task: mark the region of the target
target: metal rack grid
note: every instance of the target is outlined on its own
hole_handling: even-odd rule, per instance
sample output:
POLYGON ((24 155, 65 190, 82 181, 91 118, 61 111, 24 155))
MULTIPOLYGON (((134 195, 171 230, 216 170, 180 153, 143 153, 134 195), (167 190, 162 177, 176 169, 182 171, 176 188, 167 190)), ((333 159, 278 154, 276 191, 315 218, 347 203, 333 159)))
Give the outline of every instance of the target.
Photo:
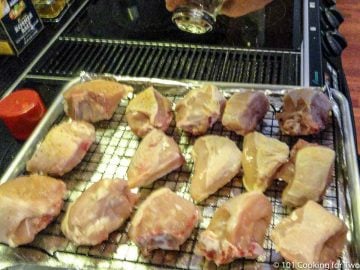
MULTIPOLYGON (((69 267, 85 268, 90 267, 125 269, 128 267, 132 269, 164 268, 173 269, 202 269, 204 260, 193 252, 199 233, 207 227, 215 210, 230 197, 245 192, 239 175, 224 187, 204 201, 197 204, 202 215, 202 219, 189 238, 181 247, 181 251, 154 251, 150 257, 146 258, 141 255, 134 243, 130 242, 126 233, 129 226, 129 221, 116 231, 111 234, 108 240, 97 246, 93 247, 75 246, 62 235, 60 228, 60 224, 68 204, 74 200, 93 183, 103 178, 126 178, 126 172, 131 159, 136 150, 140 140, 133 134, 128 126, 124 115, 128 100, 123 100, 111 120, 101 122, 96 125, 96 140, 85 157, 81 164, 63 178, 69 191, 61 215, 49 227, 39 234, 29 246, 46 252, 52 257, 69 267)), ((186 162, 182 167, 155 182, 151 186, 139 189, 142 201, 152 191, 159 187, 166 186, 175 191, 181 196, 190 200, 189 186, 193 164, 191 157, 191 148, 196 138, 176 129, 173 122, 166 134, 173 136, 180 146, 186 162)), ((230 264, 218 268, 221 269, 253 269, 255 264, 263 269, 270 269, 273 262, 283 261, 281 257, 274 249, 273 243, 269 238, 272 229, 281 219, 289 213, 289 209, 283 207, 281 203, 281 193, 285 184, 276 180, 266 193, 273 206, 273 217, 263 245, 266 254, 255 260, 239 259, 230 264)), ((298 138, 281 135, 273 108, 267 114, 259 129, 265 135, 277 138, 287 143, 291 147, 296 142, 298 138)), ((326 209, 336 215, 341 215, 338 198, 338 187, 334 170, 333 180, 325 195, 323 204, 326 209)), ((332 121, 324 131, 318 135, 304 138, 310 142, 316 142, 334 149, 334 132, 332 121)), ((242 149, 242 137, 223 129, 220 123, 216 123, 208 133, 226 136, 235 141, 240 149, 242 149)), ((271 97, 271 103, 276 102, 280 104, 281 97, 271 97)), ((176 96, 167 96, 174 101, 182 97, 176 96)))

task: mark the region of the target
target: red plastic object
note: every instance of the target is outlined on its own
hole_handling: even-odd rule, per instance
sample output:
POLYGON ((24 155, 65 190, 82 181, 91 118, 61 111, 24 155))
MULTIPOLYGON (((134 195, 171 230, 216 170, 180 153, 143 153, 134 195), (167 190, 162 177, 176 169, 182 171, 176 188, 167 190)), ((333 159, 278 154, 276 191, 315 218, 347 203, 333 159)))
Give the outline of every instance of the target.
POLYGON ((39 95, 35 90, 29 89, 23 89, 15 91, 0 101, 0 117, 8 128, 11 133, 16 139, 21 140, 26 140, 30 135, 45 113, 46 109, 39 95))

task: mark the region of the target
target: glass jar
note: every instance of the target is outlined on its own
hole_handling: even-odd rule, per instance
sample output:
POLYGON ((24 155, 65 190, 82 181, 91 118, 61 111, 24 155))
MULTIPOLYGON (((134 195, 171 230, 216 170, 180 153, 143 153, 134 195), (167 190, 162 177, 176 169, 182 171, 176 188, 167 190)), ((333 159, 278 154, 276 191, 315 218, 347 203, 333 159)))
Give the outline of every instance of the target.
POLYGON ((212 30, 215 24, 217 15, 218 15, 223 4, 224 0, 187 0, 176 8, 173 14, 172 19, 173 21, 181 30, 195 34, 203 34, 212 30))
POLYGON ((52 19, 57 18, 67 4, 68 0, 32 0, 33 3, 37 12, 41 18, 52 19))

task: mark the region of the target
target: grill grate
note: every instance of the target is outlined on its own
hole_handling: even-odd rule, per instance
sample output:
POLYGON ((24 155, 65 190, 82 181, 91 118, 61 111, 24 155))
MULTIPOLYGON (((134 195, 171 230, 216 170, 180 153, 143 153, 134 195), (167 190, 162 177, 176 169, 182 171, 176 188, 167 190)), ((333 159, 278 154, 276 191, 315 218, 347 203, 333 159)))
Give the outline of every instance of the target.
POLYGON ((300 85, 300 53, 287 51, 247 50, 231 48, 209 47, 195 45, 173 44, 149 42, 103 40, 67 37, 61 37, 50 51, 35 67, 31 72, 32 75, 71 76, 77 75, 82 71, 97 73, 108 73, 118 75, 128 75, 136 77, 152 77, 174 79, 183 79, 213 81, 272 84, 300 85))
MULTIPOLYGON (((215 210, 229 198, 237 194, 245 192, 239 177, 237 177, 224 187, 204 201, 197 205, 203 218, 188 240, 183 244, 180 251, 154 251, 149 259, 142 256, 135 245, 129 241, 126 233, 129 226, 129 221, 121 228, 110 235, 109 239, 100 245, 93 247, 76 247, 61 234, 60 223, 64 215, 64 211, 70 202, 74 201, 79 195, 93 183, 102 178, 126 178, 126 172, 131 159, 135 152, 140 140, 132 133, 127 124, 124 115, 128 101, 124 99, 112 119, 96 124, 96 140, 80 165, 64 177, 66 183, 69 190, 64 208, 60 216, 45 231, 41 232, 29 246, 46 251, 66 266, 74 266, 78 268, 95 267, 117 269, 145 269, 155 267, 173 269, 199 269, 203 267, 202 258, 192 253, 199 233, 207 227, 215 210)), ((164 186, 176 191, 179 195, 189 199, 189 181, 193 165, 191 158, 191 148, 196 138, 175 129, 173 122, 167 133, 175 138, 179 145, 186 160, 186 165, 154 183, 150 186, 139 190, 142 200, 155 189, 164 186)), ((240 259, 220 269, 246 269, 257 263, 259 267, 264 266, 267 270, 274 263, 282 260, 279 254, 275 252, 274 248, 269 236, 274 226, 285 216, 289 214, 289 209, 283 207, 281 201, 281 193, 285 184, 276 181, 266 193, 272 204, 273 217, 264 242, 265 255, 258 258, 257 261, 240 259)), ((277 138, 291 146, 296 142, 297 138, 286 136, 280 134, 277 120, 273 111, 269 111, 259 129, 265 135, 277 138)), ((323 206, 328 210, 336 215, 342 215, 337 194, 339 190, 334 171, 333 180, 324 197, 323 206)), ((325 131, 318 135, 306 138, 311 142, 315 142, 334 148, 334 132, 331 123, 325 131)), ((242 150, 242 137, 223 129, 219 122, 207 133, 226 136, 235 141, 242 150)), ((180 96, 167 96, 173 101, 178 100, 180 96)), ((279 97, 273 99, 280 101, 279 97)))

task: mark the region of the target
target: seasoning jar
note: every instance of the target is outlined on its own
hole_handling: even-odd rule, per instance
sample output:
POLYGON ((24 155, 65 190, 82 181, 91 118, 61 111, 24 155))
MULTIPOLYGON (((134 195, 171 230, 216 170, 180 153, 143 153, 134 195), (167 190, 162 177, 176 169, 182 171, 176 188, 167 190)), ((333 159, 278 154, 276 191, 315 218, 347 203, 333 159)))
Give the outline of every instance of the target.
POLYGON ((59 16, 60 14, 67 4, 68 0, 32 0, 32 1, 37 12, 41 18, 49 19, 53 19, 59 16))
POLYGON ((45 107, 38 93, 31 89, 20 89, 22 90, 15 91, 0 101, 0 119, 2 119, 12 135, 19 140, 26 140, 30 135, 44 115, 46 111, 45 107))
POLYGON ((214 27, 216 20, 216 18, 220 11, 224 0, 187 0, 182 2, 175 10, 172 17, 172 21, 177 25, 177 27, 183 31, 189 32, 195 34, 203 34, 212 30, 214 27))

